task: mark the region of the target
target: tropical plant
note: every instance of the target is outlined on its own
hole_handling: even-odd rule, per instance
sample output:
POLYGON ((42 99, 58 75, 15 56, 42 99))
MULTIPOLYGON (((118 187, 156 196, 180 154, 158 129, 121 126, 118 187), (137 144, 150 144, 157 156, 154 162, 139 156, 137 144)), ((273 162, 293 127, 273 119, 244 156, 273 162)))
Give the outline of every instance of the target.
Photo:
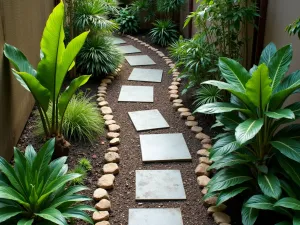
POLYGON ((71 181, 71 185, 83 185, 84 183, 84 181, 87 175, 87 170, 83 167, 80 165, 76 165, 74 169, 69 172, 71 173, 80 174, 81 176, 76 178, 71 181))
POLYGON ((109 37, 101 37, 93 36, 87 40, 85 44, 78 55, 77 60, 77 67, 81 73, 93 74, 94 77, 100 76, 104 76, 108 74, 113 73, 122 62, 123 62, 124 58, 123 54, 119 51, 115 45, 114 45, 109 37))
POLYGON ((155 43, 165 47, 173 43, 177 40, 178 40, 178 33, 176 29, 176 25, 170 20, 166 19, 168 20, 156 20, 154 24, 153 22, 154 28, 152 28, 149 34, 150 34, 150 37, 153 43, 155 43))
POLYGON ((79 165, 83 167, 83 169, 84 167, 86 171, 91 171, 93 167, 92 166, 90 162, 87 158, 81 158, 79 161, 79 165))
POLYGON ((195 98, 194 104, 196 108, 200 107, 200 106, 205 104, 223 101, 224 98, 221 89, 220 91, 217 87, 208 85, 202 85, 196 92, 194 96, 195 98))
POLYGON ((0 157, 0 206, 0 211, 1 215, 0 219, 0 223, 6 222, 9 224, 26 225, 37 224, 44 225, 49 224, 68 225, 67 219, 74 218, 83 220, 91 224, 94 224, 92 220, 84 210, 95 211, 92 207, 79 203, 86 201, 90 201, 91 199, 76 193, 78 192, 89 189, 83 186, 73 186, 69 187, 67 183, 81 176, 80 174, 71 173, 67 173, 68 167, 66 163, 67 157, 61 157, 51 162, 51 157, 54 151, 55 139, 51 139, 37 153, 31 145, 27 147, 24 156, 16 147, 14 150, 14 168, 4 159, 0 157))
POLYGON ((124 8, 119 11, 119 15, 116 19, 116 21, 119 25, 119 31, 124 34, 130 34, 137 33, 139 28, 139 24, 138 19, 136 14, 132 13, 132 12, 129 7, 125 7, 127 8, 124 8))
MULTIPOLYGON (((300 70, 286 76, 292 59, 292 46, 288 45, 278 50, 272 42, 264 49, 258 66, 254 66, 249 72, 234 60, 224 57, 219 59, 219 68, 223 77, 226 82, 210 80, 202 83, 208 85, 212 85, 232 93, 230 103, 220 102, 207 104, 198 108, 195 112, 210 114, 217 114, 217 126, 224 126, 224 133, 218 135, 217 140, 210 151, 210 159, 215 162, 208 169, 214 169, 218 171, 210 181, 208 185, 208 192, 204 197, 218 196, 217 205, 243 192, 246 199, 242 209, 243 225, 253 225, 257 219, 259 210, 273 210, 290 218, 291 214, 288 209, 298 209, 289 197, 294 197, 291 190, 298 191, 298 189, 294 189, 295 184, 300 185, 299 172, 300 164, 300 152, 299 125, 289 124, 300 117, 300 106, 299 102, 284 106, 286 99, 300 90, 300 70)), ((293 219, 293 224, 297 224, 299 214, 295 213, 293 219)))
MULTIPOLYGON (((102 117, 100 114, 96 104, 92 100, 93 97, 81 92, 74 96, 70 101, 65 113, 64 119, 62 125, 62 132, 67 139, 77 141, 87 141, 92 142, 98 138, 102 134, 104 130, 104 122, 102 117)), ((43 127, 41 121, 37 121, 37 134, 41 135, 43 132, 43 127)), ((52 104, 50 104, 47 114, 50 119, 52 110, 52 104)), ((59 121, 62 119, 59 117, 59 121)))
POLYGON ((299 18, 296 20, 291 24, 286 27, 286 31, 291 35, 297 35, 300 40, 300 18, 299 18))
POLYGON ((178 10, 185 2, 185 0, 157 0, 156 2, 157 6, 157 10, 158 12, 167 13, 173 12, 178 10))
POLYGON ((64 39, 64 31, 63 27, 64 17, 64 4, 61 2, 53 11, 48 20, 41 41, 41 54, 42 58, 38 65, 37 71, 32 67, 22 52, 9 44, 5 44, 4 50, 4 54, 15 67, 12 71, 16 78, 25 89, 31 92, 36 101, 37 107, 39 111, 45 134, 47 138, 53 137, 57 137, 55 153, 59 155, 67 155, 69 148, 69 144, 62 138, 62 126, 67 107, 73 95, 79 87, 85 84, 88 80, 90 76, 85 75, 74 79, 66 89, 61 94, 62 85, 67 72, 75 65, 74 60, 84 43, 89 32, 85 32, 74 38, 65 48, 64 39), (52 104, 51 118, 47 114, 50 104, 52 104))

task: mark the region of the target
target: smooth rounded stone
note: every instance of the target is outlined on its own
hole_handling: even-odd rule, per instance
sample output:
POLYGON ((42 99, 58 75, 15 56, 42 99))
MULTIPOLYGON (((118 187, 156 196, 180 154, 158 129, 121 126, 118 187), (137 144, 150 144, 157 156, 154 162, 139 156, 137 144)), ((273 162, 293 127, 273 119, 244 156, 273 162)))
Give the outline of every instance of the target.
POLYGON ((105 189, 101 188, 97 188, 94 192, 93 194, 93 198, 98 201, 102 199, 109 199, 109 197, 108 193, 105 189))
POLYGON ((176 78, 175 81, 180 82, 181 82, 181 78, 176 78))
POLYGON ((107 152, 114 152, 118 153, 119 151, 118 147, 111 147, 107 149, 107 152))
POLYGON ((111 124, 116 124, 116 121, 114 120, 106 120, 105 123, 106 126, 113 125, 111 124))
POLYGON ((203 139, 201 142, 201 144, 211 144, 211 139, 203 139))
POLYGON ((208 190, 206 187, 202 189, 201 192, 203 195, 207 194, 208 190))
POLYGON ((192 132, 194 133, 198 133, 202 132, 203 128, 198 126, 193 126, 191 129, 192 132))
POLYGON ((202 156, 209 157, 209 151, 208 151, 205 149, 201 149, 197 151, 197 155, 202 156))
POLYGON ((209 176, 210 172, 206 170, 209 168, 209 165, 202 163, 198 165, 195 170, 195 174, 198 176, 200 176, 204 175, 209 176))
POLYGON ((103 199, 99 201, 95 206, 96 209, 100 211, 110 211, 111 209, 111 203, 110 201, 106 199, 103 199))
POLYGON ((209 184, 210 178, 208 176, 202 175, 203 176, 199 176, 197 179, 198 184, 200 187, 204 187, 207 186, 208 182, 209 184))
POLYGON ((99 97, 101 97, 105 98, 106 96, 106 94, 101 93, 97 93, 98 98, 99 97))
POLYGON ((167 88, 170 90, 178 90, 178 87, 176 85, 172 85, 167 88))
POLYGON ((190 113, 192 112, 184 112, 180 113, 180 118, 185 119, 189 116, 193 115, 190 113))
POLYGON ((107 78, 112 80, 116 78, 115 77, 111 75, 110 75, 108 76, 107 77, 107 78))
POLYGON ((112 109, 110 107, 104 106, 105 107, 101 107, 101 110, 102 114, 107 115, 108 114, 112 114, 112 109))
POLYGON ((109 86, 105 83, 100 83, 100 87, 106 87, 109 86))
POLYGON ((107 221, 100 221, 102 222, 98 222, 94 225, 109 225, 111 224, 107 221))
POLYGON ((170 84, 173 85, 179 86, 180 84, 181 83, 175 81, 170 84))
POLYGON ((112 115, 106 115, 102 117, 106 120, 111 120, 115 117, 112 115))
POLYGON ((115 175, 119 173, 119 166, 115 163, 108 163, 103 166, 103 170, 104 174, 113 174, 115 175))
POLYGON ((181 74, 178 72, 173 72, 173 75, 178 76, 181 74))
POLYGON ((112 189, 114 187, 114 183, 115 177, 113 174, 106 174, 102 176, 98 179, 97 186, 104 189, 112 189))
POLYGON ((173 69, 174 68, 177 66, 174 64, 169 64, 169 67, 173 69))
POLYGON ((180 103, 173 103, 172 107, 176 110, 179 108, 183 107, 184 105, 180 103))
POLYGON ((201 146, 205 149, 208 149, 212 148, 212 145, 210 144, 204 144, 201 146))
POLYGON ((102 211, 98 212, 94 212, 92 217, 95 222, 107 220, 109 219, 109 212, 107 211, 102 211))
POLYGON ((118 163, 120 161, 120 157, 118 153, 114 152, 110 152, 106 153, 104 157, 106 162, 111 163, 118 163))
POLYGON ((217 200, 218 198, 214 196, 215 197, 211 197, 204 200, 205 205, 207 206, 216 205, 217 200))
POLYGON ((201 133, 197 133, 195 137, 200 140, 207 139, 211 138, 209 136, 205 134, 200 132, 201 133))
POLYGON ((105 101, 105 98, 104 97, 100 97, 96 99, 98 100, 96 101, 100 102, 105 101))
POLYGON ((115 132, 108 132, 106 135, 107 139, 110 139, 117 138, 121 135, 119 133, 115 132))
POLYGON ((100 94, 105 94, 106 96, 107 92, 102 90, 97 92, 100 94))
POLYGON ((101 86, 99 86, 98 89, 98 91, 106 91, 107 89, 107 87, 101 86))
POLYGON ((178 94, 178 90, 171 90, 167 93, 172 94, 178 94))
POLYGON ((112 138, 114 139, 110 140, 109 145, 112 146, 116 146, 120 144, 120 138, 112 138))
POLYGON ((179 95, 177 94, 170 94, 170 99, 169 97, 170 101, 176 100, 175 99, 179 98, 179 95))
POLYGON ((192 127, 198 125, 198 122, 196 121, 186 121, 185 123, 187 127, 192 127))
POLYGON ((210 206, 207 211, 209 215, 210 215, 216 212, 220 212, 224 211, 227 207, 226 205, 222 204, 218 205, 220 206, 210 206))
POLYGON ((102 83, 111 84, 112 82, 112 80, 110 79, 104 79, 103 78, 102 83))
POLYGON ((175 99, 174 98, 173 103, 182 103, 184 101, 181 99, 175 99))
POLYGON ((119 132, 120 130, 120 126, 116 124, 112 124, 108 126, 108 130, 111 132, 119 132))
POLYGON ((204 163, 208 165, 211 165, 212 163, 211 159, 210 161, 208 157, 200 157, 199 159, 199 163, 204 163))
POLYGON ((106 106, 108 106, 108 102, 106 101, 102 101, 97 104, 101 107, 106 106))
MULTIPOLYGON (((188 116, 187 119, 189 121, 195 121, 195 117, 193 116, 188 116)), ((195 127, 194 125, 193 127, 195 127)))
POLYGON ((214 212, 216 213, 212 213, 214 214, 212 215, 214 219, 217 224, 225 223, 229 223, 229 224, 231 223, 231 219, 230 216, 229 216, 226 214, 222 212, 214 212))
POLYGON ((191 111, 187 108, 180 108, 176 111, 181 112, 188 112, 191 111))

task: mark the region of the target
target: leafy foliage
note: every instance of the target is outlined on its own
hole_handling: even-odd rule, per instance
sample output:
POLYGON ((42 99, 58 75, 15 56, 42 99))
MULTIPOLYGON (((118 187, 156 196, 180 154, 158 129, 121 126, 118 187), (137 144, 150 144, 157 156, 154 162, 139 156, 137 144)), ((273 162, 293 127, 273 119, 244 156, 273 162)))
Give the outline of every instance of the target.
MULTIPOLYGON (((67 138, 71 140, 78 141, 87 141, 92 142, 98 138, 102 134, 104 130, 104 122, 102 117, 100 114, 96 104, 92 102, 92 97, 88 97, 88 95, 80 92, 79 94, 73 96, 66 110, 63 123, 62 124, 62 131, 67 138)), ((42 125, 41 121, 38 121, 37 126, 37 133, 42 135, 42 125)), ((50 117, 52 109, 52 103, 47 111, 47 115, 50 117)), ((59 121, 62 119, 59 117, 59 121)))
POLYGON ((286 27, 286 31, 291 35, 297 35, 300 40, 300 18, 299 18, 296 20, 291 24, 286 27))
POLYGON ((104 76, 108 74, 113 73, 117 68, 124 60, 124 56, 123 55, 112 42, 110 38, 108 37, 95 36, 88 39, 78 55, 77 60, 77 65, 81 73, 93 74, 93 76, 104 76))
POLYGON ((79 165, 77 165, 74 169, 69 172, 72 173, 80 174, 81 176, 76 178, 71 181, 71 184, 74 185, 83 185, 84 183, 84 181, 87 175, 87 171, 83 166, 79 165))
POLYGON ((156 1, 157 7, 157 11, 160 12, 165 13, 169 13, 175 11, 177 11, 185 2, 185 0, 158 0, 156 1))
POLYGON ((176 25, 170 20, 158 20, 153 24, 154 26, 154 28, 152 28, 149 34, 152 41, 153 42, 162 46, 167 46, 175 42, 178 38, 178 33, 176 29, 176 25))
POLYGON ((67 219, 74 218, 81 219, 93 225, 92 219, 83 210, 95 211, 92 207, 80 203, 86 201, 92 200, 76 193, 88 189, 83 186, 74 186, 68 187, 67 183, 81 176, 80 174, 72 173, 67 173, 68 168, 66 162, 67 158, 63 157, 50 162, 54 151, 55 139, 51 139, 37 153, 31 145, 27 147, 24 156, 18 149, 14 148, 14 158, 15 164, 13 168, 6 160, 0 157, 0 169, 2 173, 0 175, 0 201, 1 223, 5 221, 11 224, 49 224, 68 225, 67 219))
POLYGON ((119 31, 124 34, 130 34, 137 33, 139 28, 139 24, 138 20, 137 15, 130 10, 131 9, 127 7, 120 10, 119 15, 116 20, 116 21, 119 25, 119 31))
POLYGON ((220 101, 223 101, 223 98, 222 91, 220 90, 216 87, 208 85, 202 85, 196 92, 195 96, 194 94, 195 100, 193 104, 194 104, 197 108, 205 104, 212 103, 220 101))
POLYGON ((79 161, 79 165, 83 167, 86 171, 91 171, 93 167, 92 166, 90 162, 87 158, 81 158, 79 161))
POLYGON ((206 104, 198 108, 195 112, 210 114, 217 114, 217 124, 224 127, 224 134, 218 136, 217 140, 210 151, 210 159, 214 162, 210 168, 219 170, 208 184, 209 189, 206 197, 214 195, 218 196, 218 205, 228 199, 224 197, 224 193, 231 193, 230 198, 246 191, 246 200, 242 210, 243 224, 248 225, 254 224, 258 216, 258 210, 272 210, 285 216, 295 224, 298 219, 299 196, 297 192, 300 184, 299 175, 300 152, 299 125, 289 124, 299 118, 299 102, 286 106, 284 104, 285 100, 300 90, 300 70, 286 76, 292 59, 292 48, 289 44, 278 50, 272 42, 263 51, 259 65, 252 68, 249 72, 237 62, 228 58, 219 58, 219 68, 225 82, 211 80, 203 83, 212 85, 232 93, 230 103, 223 103, 219 102, 206 104))
POLYGON ((63 27, 64 17, 64 6, 62 1, 53 11, 48 20, 41 41, 41 46, 42 58, 38 65, 37 71, 32 67, 22 52, 13 46, 6 44, 4 48, 4 54, 15 67, 12 71, 16 78, 24 88, 31 92, 36 101, 46 137, 59 136, 61 135, 63 121, 67 107, 73 95, 79 87, 85 84, 88 80, 90 76, 81 76, 73 80, 63 93, 61 93, 62 85, 67 72, 75 65, 74 60, 84 43, 89 32, 84 32, 72 40, 70 42, 66 47, 63 40, 65 36, 63 27), (50 104, 52 104, 51 113, 47 114, 50 104))

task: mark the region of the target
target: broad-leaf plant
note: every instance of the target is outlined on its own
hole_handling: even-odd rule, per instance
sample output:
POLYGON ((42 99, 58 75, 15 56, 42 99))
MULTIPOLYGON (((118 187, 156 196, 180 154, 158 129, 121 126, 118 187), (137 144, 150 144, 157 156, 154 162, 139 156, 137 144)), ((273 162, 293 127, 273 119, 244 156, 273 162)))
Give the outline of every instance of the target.
POLYGON ((49 17, 44 30, 41 42, 41 60, 38 64, 37 70, 34 69, 25 56, 19 49, 8 44, 5 44, 4 49, 4 54, 14 66, 12 71, 16 78, 24 88, 31 92, 36 101, 36 104, 42 121, 45 134, 47 138, 53 137, 57 137, 56 152, 62 152, 61 155, 65 155, 65 142, 62 136, 61 131, 64 115, 67 107, 73 95, 79 87, 86 83, 90 76, 87 75, 81 76, 73 80, 70 84, 63 92, 61 91, 64 79, 68 71, 75 65, 74 60, 84 43, 89 32, 84 32, 76 37, 65 46, 64 42, 65 36, 63 27, 64 17, 64 5, 62 1, 53 11, 49 17), (52 104, 51 113, 51 117, 48 117, 47 113, 50 103, 52 104), (62 144, 58 144, 58 140, 62 140, 62 144))
POLYGON ((260 210, 273 210, 287 218, 284 224, 300 224, 299 221, 300 199, 299 191, 300 183, 300 125, 291 123, 300 117, 300 103, 298 102, 288 105, 284 104, 288 98, 300 90, 300 70, 287 75, 292 58, 292 46, 288 45, 278 50, 274 44, 270 43, 264 50, 261 56, 259 65, 254 67, 249 71, 242 67, 238 62, 228 58, 219 58, 219 68, 225 82, 211 80, 203 83, 215 86, 231 93, 231 102, 219 102, 206 104, 198 108, 196 112, 208 114, 216 114, 217 122, 215 126, 223 127, 224 132, 216 137, 217 141, 210 150, 210 159, 215 162, 208 169, 217 171, 208 184, 208 192, 204 198, 216 196, 218 205, 237 195, 242 195, 245 200, 241 213, 243 225, 253 225, 257 219, 260 210))
POLYGON ((67 220, 74 218, 83 220, 91 224, 95 224, 85 211, 96 211, 91 207, 81 202, 92 200, 85 196, 78 194, 78 192, 88 189, 84 186, 68 186, 69 182, 81 176, 80 174, 72 173, 67 173, 68 167, 66 163, 67 157, 62 157, 50 162, 54 151, 55 139, 50 139, 37 153, 31 145, 27 147, 24 156, 16 147, 14 150, 14 166, 10 165, 4 158, 0 157, 0 223, 8 224, 25 225, 37 224, 44 225, 56 224, 61 225, 68 225, 67 220))

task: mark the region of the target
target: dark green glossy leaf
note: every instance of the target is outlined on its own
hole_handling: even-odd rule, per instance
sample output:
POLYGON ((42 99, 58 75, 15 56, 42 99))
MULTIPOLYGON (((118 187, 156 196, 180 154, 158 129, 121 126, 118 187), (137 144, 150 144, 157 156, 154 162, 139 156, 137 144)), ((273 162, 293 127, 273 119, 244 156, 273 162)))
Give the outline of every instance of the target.
POLYGON ((271 43, 268 44, 264 49, 261 55, 260 59, 259 64, 263 64, 263 63, 267 65, 268 66, 270 62, 272 57, 273 57, 276 52, 277 51, 276 46, 275 44, 271 42, 271 43))
POLYGON ((251 208, 243 206, 242 209, 241 213, 242 215, 242 221, 243 225, 253 225, 256 221, 258 216, 259 210, 254 208, 251 208))
POLYGON ((249 119, 240 124, 239 125, 235 130, 235 136, 238 143, 243 144, 249 140, 250 140, 259 132, 263 125, 264 121, 263 119, 253 120, 255 119, 249 119))
POLYGON ((231 188, 223 191, 219 194, 216 204, 219 205, 234 197, 239 194, 248 189, 248 187, 240 187, 236 188, 231 188))
POLYGON ((300 201, 294 198, 288 197, 284 197, 286 198, 283 198, 278 201, 273 205, 276 207, 282 207, 291 209, 296 210, 300 210, 300 201))
POLYGON ((269 174, 259 174, 258 177, 258 184, 260 187, 260 188, 265 195, 276 199, 280 199, 279 198, 281 194, 281 189, 279 180, 276 176, 271 173, 267 173, 269 174))
POLYGON ((254 195, 245 203, 245 207, 258 209, 267 210, 274 210, 274 206, 273 205, 275 202, 275 200, 267 196, 263 195, 254 195))
POLYGON ((289 158, 299 163, 300 163, 300 142, 294 139, 282 138, 271 142, 271 145, 278 150, 284 155, 289 158))

